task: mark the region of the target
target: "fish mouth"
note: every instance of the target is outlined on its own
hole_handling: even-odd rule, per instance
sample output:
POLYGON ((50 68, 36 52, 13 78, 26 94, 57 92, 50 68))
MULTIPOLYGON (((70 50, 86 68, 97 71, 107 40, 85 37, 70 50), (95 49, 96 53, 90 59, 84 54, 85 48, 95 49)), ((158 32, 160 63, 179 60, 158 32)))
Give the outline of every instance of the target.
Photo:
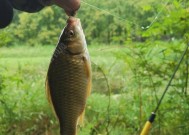
POLYGON ((67 21, 67 24, 72 26, 77 25, 81 25, 80 20, 79 18, 74 17, 70 16, 67 21))

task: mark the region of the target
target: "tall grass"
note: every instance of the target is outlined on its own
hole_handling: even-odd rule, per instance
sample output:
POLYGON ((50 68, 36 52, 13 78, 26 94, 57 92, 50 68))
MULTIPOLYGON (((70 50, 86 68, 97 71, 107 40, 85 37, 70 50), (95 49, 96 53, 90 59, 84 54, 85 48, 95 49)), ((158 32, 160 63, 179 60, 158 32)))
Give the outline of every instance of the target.
MULTIPOLYGON (((86 110, 85 125, 79 129, 79 135, 96 135, 100 134, 105 135, 135 135, 139 134, 146 120, 155 107, 171 74, 185 45, 178 42, 173 42, 167 43, 157 42, 154 44, 143 44, 133 43, 129 45, 121 46, 100 46, 94 45, 89 47, 92 62, 93 74, 93 91, 87 102, 86 110), (106 86, 108 85, 110 89, 106 86)), ((5 135, 41 135, 45 134, 52 135, 57 135, 59 132, 58 124, 47 101, 45 93, 45 80, 49 62, 54 48, 53 46, 45 46, 33 47, 18 46, 9 48, 0 48, 0 134, 5 135)), ((186 85, 188 83, 186 79, 186 66, 189 60, 185 59, 185 63, 183 63, 170 89, 162 103, 161 107, 157 114, 157 118, 151 131, 152 135, 187 135, 189 132, 188 128, 189 118, 188 114, 189 110, 188 89, 186 85)))

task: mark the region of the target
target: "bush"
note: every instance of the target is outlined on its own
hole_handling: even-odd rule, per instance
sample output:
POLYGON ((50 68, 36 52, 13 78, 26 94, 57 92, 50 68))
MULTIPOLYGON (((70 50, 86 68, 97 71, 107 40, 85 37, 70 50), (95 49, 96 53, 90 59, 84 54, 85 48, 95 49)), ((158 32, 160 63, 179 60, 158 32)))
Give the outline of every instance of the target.
POLYGON ((7 31, 7 29, 3 30, 1 30, 0 35, 0 47, 6 46, 10 46, 12 44, 13 40, 13 39, 12 35, 10 31, 7 31))

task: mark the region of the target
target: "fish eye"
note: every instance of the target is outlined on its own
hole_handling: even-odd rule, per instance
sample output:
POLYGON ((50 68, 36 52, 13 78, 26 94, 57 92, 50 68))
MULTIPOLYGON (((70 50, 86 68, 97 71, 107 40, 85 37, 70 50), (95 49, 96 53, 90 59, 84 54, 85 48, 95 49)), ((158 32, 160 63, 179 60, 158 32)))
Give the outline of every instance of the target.
POLYGON ((74 31, 73 30, 69 30, 67 33, 68 36, 70 37, 74 36, 74 31))

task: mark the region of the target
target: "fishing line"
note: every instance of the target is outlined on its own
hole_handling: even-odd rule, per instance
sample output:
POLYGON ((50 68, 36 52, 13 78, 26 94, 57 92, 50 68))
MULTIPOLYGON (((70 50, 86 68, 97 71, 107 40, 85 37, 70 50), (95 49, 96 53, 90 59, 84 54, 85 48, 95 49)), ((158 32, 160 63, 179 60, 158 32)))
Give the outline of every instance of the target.
POLYGON ((99 69, 100 71, 104 77, 107 87, 108 93, 108 100, 107 113, 107 117, 106 120, 107 118, 106 122, 107 120, 106 131, 107 135, 109 135, 110 130, 109 132, 110 122, 110 112, 111 98, 111 91, 108 79, 104 71, 100 66, 93 62, 91 63, 93 64, 97 67, 98 71, 99 69))
MULTIPOLYGON (((123 21, 127 21, 130 22, 124 18, 118 16, 106 10, 100 8, 94 5, 88 3, 84 1, 80 1, 83 3, 93 8, 94 9, 100 10, 101 11, 116 18, 119 19, 121 19, 123 21)), ((132 23, 131 21, 130 23, 132 23)))
POLYGON ((144 27, 145 26, 140 27, 143 29, 148 29, 157 21, 159 17, 162 13, 162 12, 168 4, 170 1, 171 0, 168 0, 164 5, 160 11, 159 11, 155 17, 148 26, 144 27))
POLYGON ((120 21, 130 22, 128 23, 133 24, 134 24, 134 25, 139 27, 144 30, 146 30, 150 28, 158 19, 159 17, 162 13, 162 12, 168 4, 170 1, 171 0, 169 0, 165 3, 161 9, 156 15, 149 25, 145 27, 144 26, 140 26, 137 24, 131 21, 129 21, 125 18, 123 18, 112 13, 107 10, 102 9, 85 1, 81 0, 82 3, 91 7, 94 9, 101 11, 106 14, 110 15, 118 19, 120 19, 120 21))

